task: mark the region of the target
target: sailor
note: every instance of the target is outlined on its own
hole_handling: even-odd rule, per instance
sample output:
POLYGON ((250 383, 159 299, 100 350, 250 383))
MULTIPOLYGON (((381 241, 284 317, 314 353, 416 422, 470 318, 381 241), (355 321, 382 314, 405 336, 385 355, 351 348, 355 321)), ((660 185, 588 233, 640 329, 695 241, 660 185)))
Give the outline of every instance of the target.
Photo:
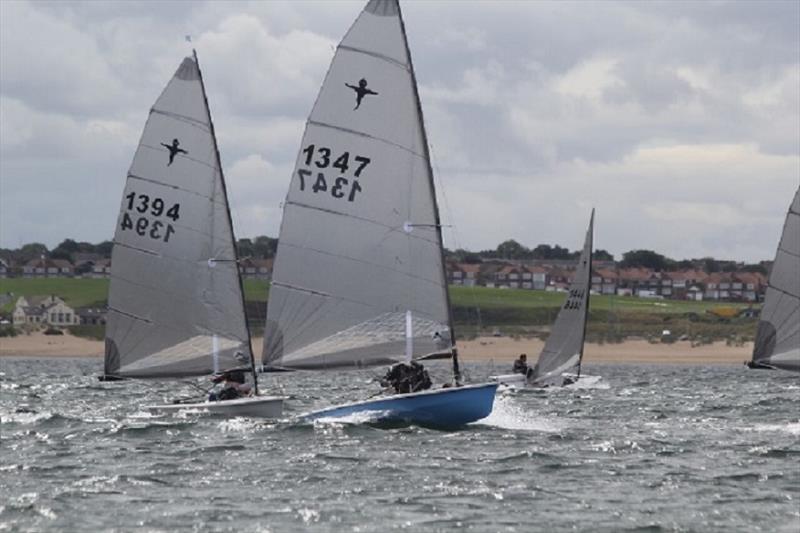
POLYGON ((420 363, 413 361, 410 363, 398 363, 389 368, 385 376, 380 380, 380 384, 384 387, 389 387, 393 388, 395 393, 401 394, 420 391, 429 389, 432 384, 428 373, 420 363))
POLYGON ((519 357, 518 359, 514 361, 513 368, 513 373, 516 373, 528 376, 529 369, 527 363, 527 355, 523 353, 519 357))
POLYGON ((249 396, 251 392, 251 387, 245 381, 245 376, 243 371, 239 370, 227 371, 220 375, 213 376, 211 381, 215 384, 222 383, 222 388, 218 391, 212 391, 209 395, 209 401, 216 401, 229 400, 249 396))

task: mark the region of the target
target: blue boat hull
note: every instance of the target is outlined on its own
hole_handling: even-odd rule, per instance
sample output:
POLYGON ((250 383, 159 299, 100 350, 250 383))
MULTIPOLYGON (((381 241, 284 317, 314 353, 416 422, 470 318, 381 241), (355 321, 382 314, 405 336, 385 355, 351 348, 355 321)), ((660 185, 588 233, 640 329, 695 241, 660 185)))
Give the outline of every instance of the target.
POLYGON ((382 424, 413 424, 432 427, 459 427, 486 417, 491 413, 498 383, 482 384, 431 390, 406 394, 400 394, 359 402, 337 406, 305 414, 299 418, 306 420, 314 420, 324 418, 339 418, 362 414, 370 415, 370 421, 382 424))

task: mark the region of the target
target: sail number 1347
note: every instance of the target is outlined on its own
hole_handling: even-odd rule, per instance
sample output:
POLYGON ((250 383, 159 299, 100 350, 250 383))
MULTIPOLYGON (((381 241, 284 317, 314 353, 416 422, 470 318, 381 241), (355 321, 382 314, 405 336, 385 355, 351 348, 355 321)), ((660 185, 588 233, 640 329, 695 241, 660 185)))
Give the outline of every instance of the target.
POLYGON ((357 193, 362 191, 358 178, 370 163, 372 159, 359 155, 351 156, 350 152, 344 152, 337 156, 333 155, 333 151, 329 148, 311 144, 302 150, 305 165, 313 169, 297 169, 301 192, 308 189, 315 193, 329 193, 334 198, 345 198, 352 203, 356 199, 357 193), (333 169, 335 178, 330 175, 328 168, 333 169), (346 176, 352 174, 351 178, 346 176))

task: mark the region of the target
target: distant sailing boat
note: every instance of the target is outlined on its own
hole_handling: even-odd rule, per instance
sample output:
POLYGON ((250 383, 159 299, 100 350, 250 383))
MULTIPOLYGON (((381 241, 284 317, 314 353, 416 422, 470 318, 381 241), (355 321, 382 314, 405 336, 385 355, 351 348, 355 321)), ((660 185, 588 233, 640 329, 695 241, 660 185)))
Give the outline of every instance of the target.
POLYGON ((442 249, 441 229, 420 102, 398 0, 371 0, 340 43, 308 120, 286 201, 269 297, 263 356, 264 368, 321 369, 366 367, 442 355, 453 358, 456 387, 383 397, 307 414, 306 418, 334 417, 367 412, 380 412, 380 419, 444 426, 459 426, 490 415, 497 383, 458 387, 459 375, 442 249))
MULTIPOLYGON (((114 239, 106 332, 105 379, 126 378, 178 378, 203 375, 235 369, 246 369, 252 372, 257 394, 255 366, 245 317, 243 295, 225 186, 216 140, 197 56, 185 58, 151 110, 128 174, 114 239)), ((272 417, 281 415, 283 398, 268 396, 255 396, 219 402, 156 406, 165 409, 195 407, 228 414, 272 417)))
POLYGON ((504 384, 518 386, 526 385, 536 387, 560 386, 572 384, 580 377, 581 364, 583 353, 591 284, 594 209, 592 212, 584 244, 566 300, 559 312, 550 334, 535 366, 527 378, 521 374, 498 375, 495 379, 504 384))
POLYGON ((752 368, 780 369, 800 372, 800 189, 799 187, 789 208, 776 256, 769 278, 769 282, 760 317, 752 359, 747 365, 752 368))

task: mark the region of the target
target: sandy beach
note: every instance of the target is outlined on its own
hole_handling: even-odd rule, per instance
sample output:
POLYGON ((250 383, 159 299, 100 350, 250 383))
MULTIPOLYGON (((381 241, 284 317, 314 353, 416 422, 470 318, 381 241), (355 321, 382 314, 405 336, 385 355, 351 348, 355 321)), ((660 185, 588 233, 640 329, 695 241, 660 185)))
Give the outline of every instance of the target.
MULTIPOLYGON (((642 340, 630 340, 619 344, 586 344, 584 362, 591 363, 717 364, 740 364, 751 357, 752 343, 741 346, 729 346, 721 342, 692 348, 689 342, 677 342, 673 344, 652 344, 642 340)), ((80 338, 67 334, 60 336, 47 336, 40 332, 28 335, 22 334, 15 337, 0 338, 0 357, 102 357, 104 352, 104 342, 80 338)), ((543 341, 536 339, 516 339, 501 337, 484 337, 459 343, 459 354, 463 361, 494 361, 500 363, 511 362, 521 353, 526 353, 533 361, 544 345, 543 341)), ((256 355, 260 352, 262 338, 253 338, 256 355)))

